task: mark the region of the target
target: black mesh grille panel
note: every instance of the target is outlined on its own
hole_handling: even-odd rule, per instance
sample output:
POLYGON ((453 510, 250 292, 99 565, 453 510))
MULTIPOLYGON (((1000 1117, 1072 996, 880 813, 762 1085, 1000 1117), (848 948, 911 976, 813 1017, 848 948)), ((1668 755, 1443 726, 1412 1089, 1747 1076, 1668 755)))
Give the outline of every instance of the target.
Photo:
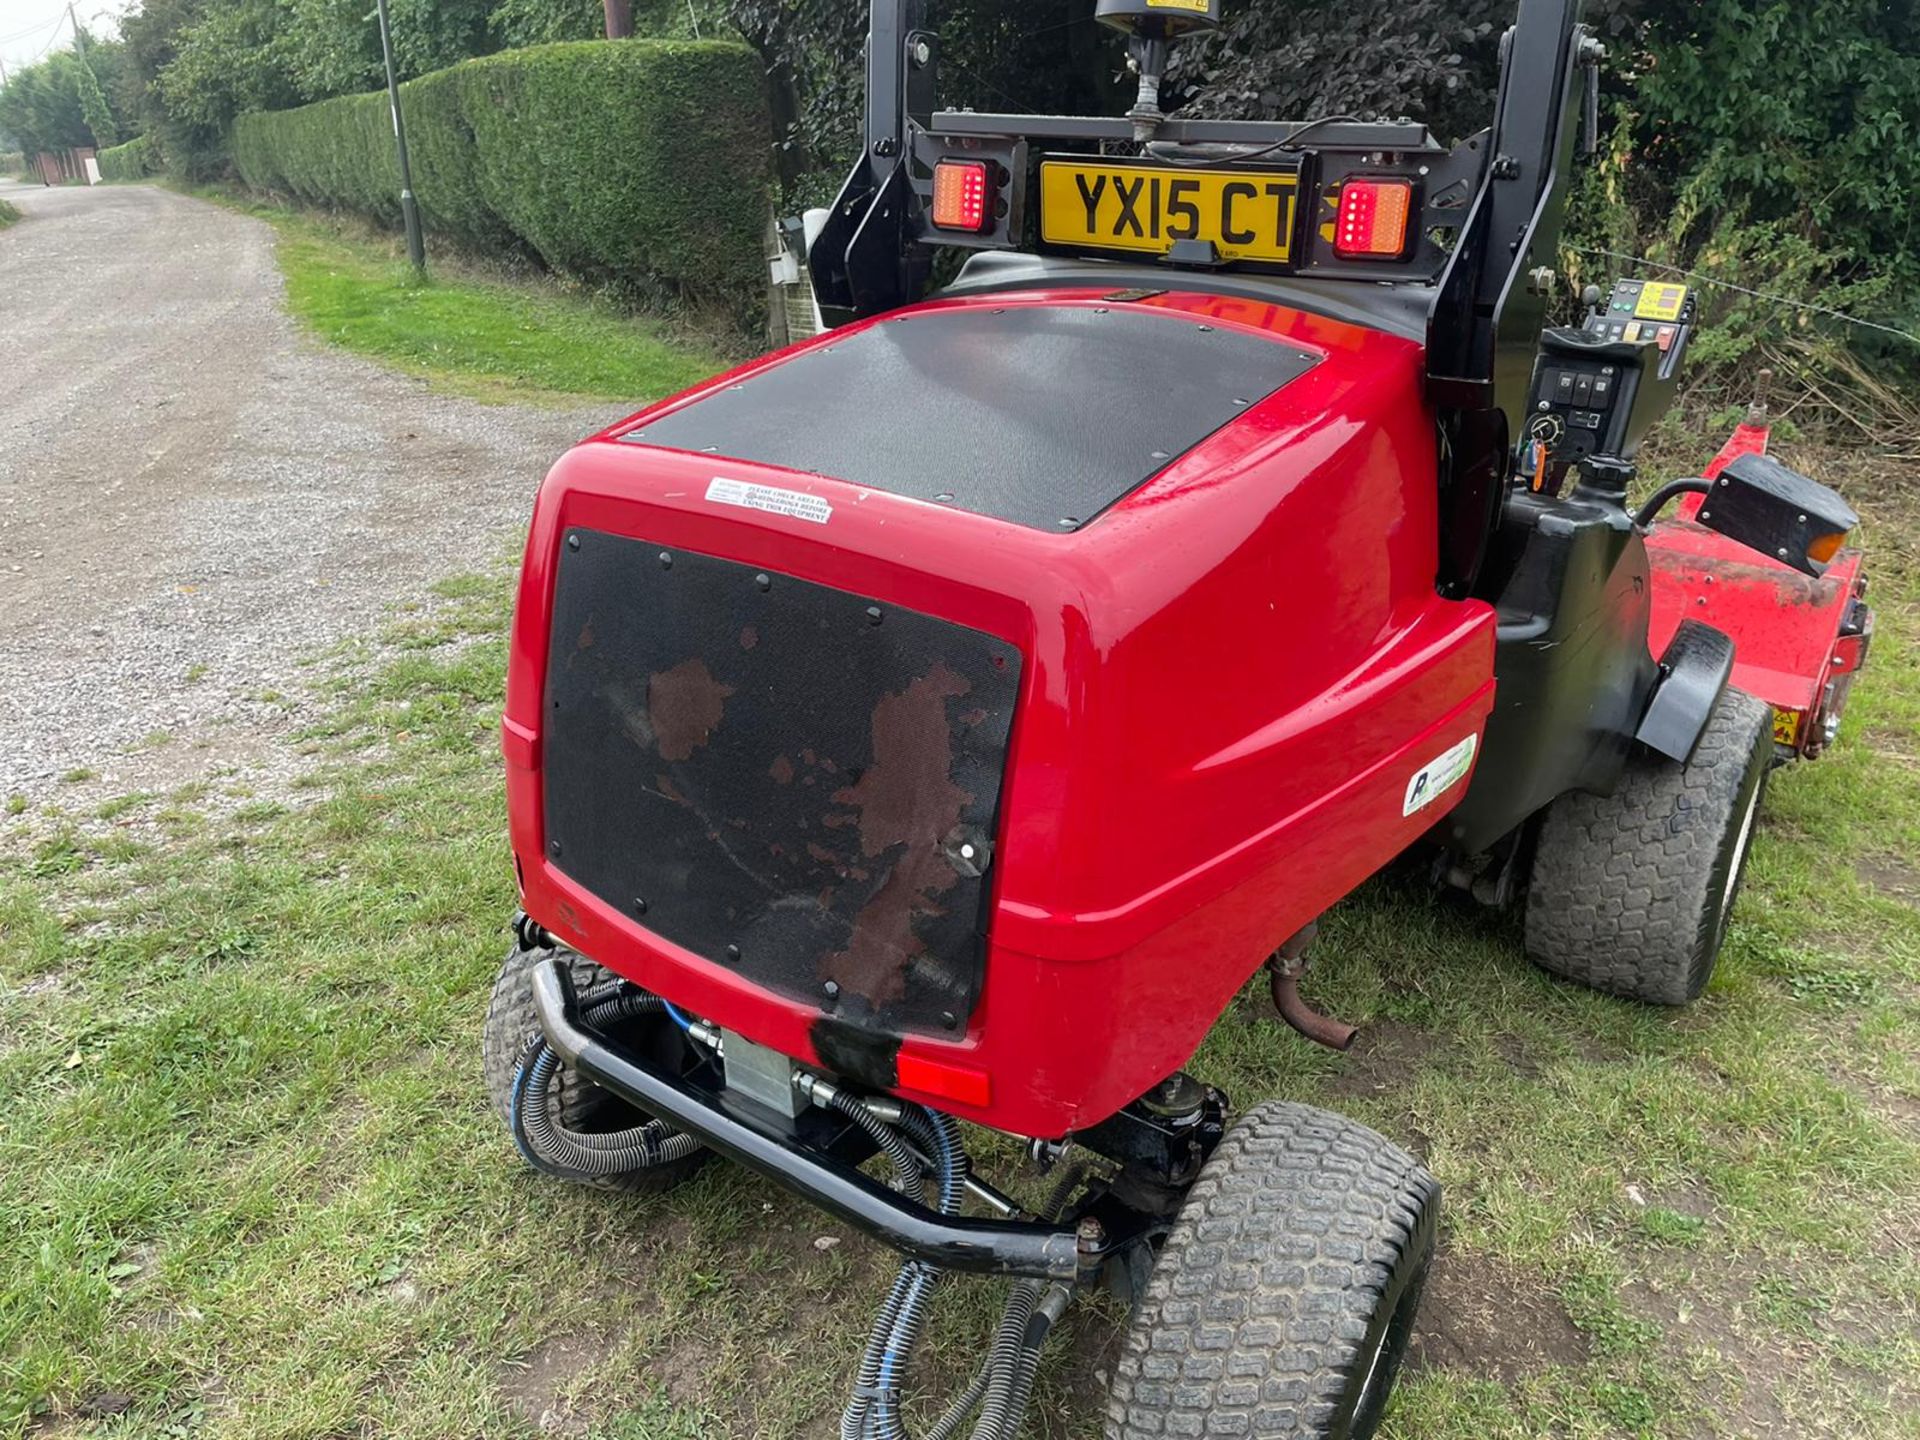
POLYGON ((947 1030, 963 1025, 979 994, 991 842, 1020 669, 1019 652, 995 638, 933 617, 732 562, 589 531, 570 532, 556 583, 543 756, 549 854, 567 874, 648 929, 771 988, 887 1030, 947 1030))
POLYGON ((1261 400, 1310 371, 1318 358, 1286 344, 1145 307, 1117 305, 1109 308, 1023 306, 913 311, 800 355, 645 424, 622 439, 812 472, 1045 530, 1076 530, 1261 400))

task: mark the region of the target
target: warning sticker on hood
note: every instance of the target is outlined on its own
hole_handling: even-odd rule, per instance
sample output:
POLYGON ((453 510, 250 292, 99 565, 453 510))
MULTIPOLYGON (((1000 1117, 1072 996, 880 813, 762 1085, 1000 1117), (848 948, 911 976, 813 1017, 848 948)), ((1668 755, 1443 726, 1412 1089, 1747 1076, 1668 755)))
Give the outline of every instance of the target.
POLYGON ((710 502, 757 510, 819 524, 829 523, 833 508, 826 499, 805 492, 716 477, 710 482, 705 498, 710 502))
POLYGON ((1461 781, 1471 769, 1477 751, 1478 735, 1470 735, 1416 773, 1409 782, 1405 797, 1403 817, 1409 817, 1426 808, 1461 781))

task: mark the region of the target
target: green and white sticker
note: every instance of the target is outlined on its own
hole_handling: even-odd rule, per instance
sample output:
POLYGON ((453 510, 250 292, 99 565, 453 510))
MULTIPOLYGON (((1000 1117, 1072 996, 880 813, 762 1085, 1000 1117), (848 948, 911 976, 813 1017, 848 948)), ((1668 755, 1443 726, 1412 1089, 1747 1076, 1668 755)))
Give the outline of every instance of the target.
POLYGON ((1476 733, 1467 737, 1417 772, 1408 783, 1404 802, 1403 817, 1409 817, 1428 807, 1461 781, 1470 772, 1477 750, 1478 737, 1476 733))

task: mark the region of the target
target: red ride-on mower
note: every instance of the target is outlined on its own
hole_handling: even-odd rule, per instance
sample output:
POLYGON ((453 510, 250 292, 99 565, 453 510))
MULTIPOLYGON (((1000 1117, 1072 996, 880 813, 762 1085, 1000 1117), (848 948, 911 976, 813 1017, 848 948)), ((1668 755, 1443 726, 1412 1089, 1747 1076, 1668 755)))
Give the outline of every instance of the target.
POLYGON ((1580 0, 1521 0, 1492 127, 1449 149, 1413 121, 1218 122, 1164 115, 1158 93, 1169 45, 1217 21, 1217 0, 1098 0, 1142 77, 1133 113, 1110 119, 936 110, 940 43, 923 0, 872 0, 865 149, 804 257, 826 332, 636 415, 566 454, 538 495, 517 607, 503 738, 523 914, 486 1025, 489 1087, 526 1160, 561 1177, 635 1191, 667 1187, 716 1152, 769 1176, 907 1257, 875 1323, 842 1425, 848 1438, 905 1435, 901 1394, 935 1281, 947 1270, 1016 1277, 1002 1326, 934 1436, 1016 1434, 1046 1332, 1078 1289, 1106 1282, 1137 1304, 1110 1401, 1110 1435, 1368 1436, 1385 1406, 1435 1243, 1437 1185, 1402 1149, 1341 1117, 1272 1101, 1231 1118, 1226 1097, 1183 1071, 1214 1020, 1263 963, 1288 1020, 1336 1045, 1351 1033, 1307 1009, 1297 987, 1316 917, 1410 848, 1488 903, 1525 903, 1530 954, 1554 972, 1642 1002, 1685 1003, 1705 986, 1727 927, 1769 767, 1827 742, 1870 631, 1844 502, 1765 456, 1762 426, 1746 427, 1711 474, 1628 508, 1637 443, 1671 399, 1697 315, 1684 287, 1622 281, 1575 328, 1546 327, 1568 170, 1604 51, 1580 23, 1580 0), (959 1121, 1017 1136, 1059 1177, 1046 1200, 1019 1202, 970 1167, 959 1121), (938 251, 972 252, 949 284, 925 299, 938 251), (1683 520, 1657 517, 1683 491, 1701 495, 1683 520))

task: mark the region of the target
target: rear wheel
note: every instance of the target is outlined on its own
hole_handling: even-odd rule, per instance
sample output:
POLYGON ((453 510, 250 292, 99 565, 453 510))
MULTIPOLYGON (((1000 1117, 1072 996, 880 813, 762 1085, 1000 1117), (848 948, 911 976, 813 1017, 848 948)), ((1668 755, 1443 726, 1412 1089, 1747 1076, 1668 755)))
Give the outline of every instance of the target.
POLYGON ((1526 946, 1531 957, 1545 969, 1607 993, 1653 1003, 1681 1006, 1699 996, 1711 977, 1739 891, 1773 755, 1770 706, 1742 692, 1728 689, 1717 705, 1692 761, 1685 766, 1651 753, 1635 758, 1612 797, 1572 793, 1553 802, 1541 827, 1526 911, 1526 946))
MULTIPOLYGON (((512 1096, 522 1061, 540 1032, 531 994, 531 969, 537 963, 556 957, 566 961, 576 992, 585 995, 619 978, 571 949, 527 950, 516 947, 508 954, 495 981, 482 1038, 483 1068, 490 1102, 504 1124, 511 1126, 512 1096)), ((607 1135, 644 1124, 648 1118, 612 1094, 560 1067, 547 1089, 548 1114, 555 1124, 568 1131, 607 1135)), ((704 1149, 648 1167, 591 1178, 566 1176, 586 1184, 638 1194, 658 1193, 679 1184, 707 1161, 711 1153, 704 1149)), ((625 1045, 676 1067, 686 1058, 687 1043, 670 1020, 656 1016, 635 1020, 633 1031, 619 1036, 625 1045)))
POLYGON ((1415 1160, 1375 1132, 1337 1115, 1295 1104, 1271 1102, 1256 1106, 1234 1124, 1200 1172, 1155 1266, 1117 1368, 1108 1408, 1108 1440, 1206 1433, 1288 1440, 1366 1440, 1378 1426, 1407 1344, 1434 1247, 1439 1207, 1439 1184, 1415 1160))

